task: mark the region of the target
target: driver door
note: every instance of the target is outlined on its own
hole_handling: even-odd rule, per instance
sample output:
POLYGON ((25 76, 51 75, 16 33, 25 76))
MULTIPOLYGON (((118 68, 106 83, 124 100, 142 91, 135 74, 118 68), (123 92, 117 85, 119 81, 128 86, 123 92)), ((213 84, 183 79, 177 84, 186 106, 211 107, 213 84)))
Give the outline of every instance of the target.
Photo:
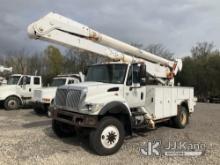
POLYGON ((26 98, 27 99, 32 97, 31 81, 31 77, 29 76, 23 76, 20 81, 19 84, 18 88, 20 89, 18 90, 20 95, 22 98, 26 98))
POLYGON ((140 77, 139 73, 140 67, 139 68, 138 64, 132 64, 129 69, 129 74, 128 72, 127 80, 125 86, 124 93, 124 97, 126 100, 130 108, 140 107, 144 106, 145 102, 146 91, 146 87, 145 86, 141 86, 140 77))

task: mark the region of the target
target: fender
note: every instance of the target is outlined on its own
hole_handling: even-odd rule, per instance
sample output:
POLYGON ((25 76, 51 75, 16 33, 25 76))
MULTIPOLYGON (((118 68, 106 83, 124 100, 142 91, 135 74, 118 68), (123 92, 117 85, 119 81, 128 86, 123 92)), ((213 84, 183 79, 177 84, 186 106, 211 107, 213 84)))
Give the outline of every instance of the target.
POLYGON ((1 100, 2 101, 6 100, 8 97, 13 96, 18 97, 21 101, 22 103, 22 98, 20 97, 21 96, 13 92, 9 92, 0 96, 1 100))
POLYGON ((14 96, 12 97, 16 97, 20 99, 19 100, 21 101, 21 104, 23 104, 23 100, 22 99, 19 95, 15 94, 10 94, 12 95, 8 95, 4 100, 4 101, 8 98, 14 96))
POLYGON ((131 112, 129 107, 125 104, 121 102, 117 101, 113 101, 109 103, 104 106, 101 110, 99 114, 99 115, 103 115, 102 116, 107 114, 108 113, 115 115, 120 114, 124 114, 123 118, 124 117, 125 117, 123 121, 124 127, 125 125, 126 132, 130 135, 132 135, 133 121, 131 112))
POLYGON ((183 100, 179 105, 181 106, 185 106, 187 109, 188 111, 189 109, 189 101, 187 100, 183 100))
POLYGON ((189 100, 184 100, 180 102, 177 107, 178 107, 177 110, 177 115, 179 112, 179 108, 182 106, 184 106, 187 110, 189 114, 193 112, 191 110, 190 112, 189 100))
POLYGON ((125 104, 121 102, 117 101, 113 101, 109 103, 104 106, 101 110, 99 114, 99 115, 103 115, 107 113, 108 112, 110 112, 115 114, 124 113, 122 114, 127 114, 131 117, 132 116, 131 113, 130 108, 125 104), (113 109, 116 108, 118 109, 113 109))

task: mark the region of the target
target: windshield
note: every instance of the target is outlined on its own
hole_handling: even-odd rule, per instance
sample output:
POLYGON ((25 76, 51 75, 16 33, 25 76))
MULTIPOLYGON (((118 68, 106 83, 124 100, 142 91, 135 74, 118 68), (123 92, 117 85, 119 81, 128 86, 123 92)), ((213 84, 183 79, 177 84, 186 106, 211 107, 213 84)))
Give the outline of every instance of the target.
POLYGON ((57 87, 58 86, 65 85, 66 81, 66 79, 53 79, 53 81, 51 85, 52 86, 57 87))
POLYGON ((19 80, 21 76, 10 76, 8 81, 7 82, 8 85, 17 85, 19 80))
POLYGON ((88 69, 86 80, 87 81, 91 81, 107 83, 122 84, 123 84, 125 78, 127 67, 127 65, 125 64, 105 64, 101 65, 98 65, 90 66, 88 69))

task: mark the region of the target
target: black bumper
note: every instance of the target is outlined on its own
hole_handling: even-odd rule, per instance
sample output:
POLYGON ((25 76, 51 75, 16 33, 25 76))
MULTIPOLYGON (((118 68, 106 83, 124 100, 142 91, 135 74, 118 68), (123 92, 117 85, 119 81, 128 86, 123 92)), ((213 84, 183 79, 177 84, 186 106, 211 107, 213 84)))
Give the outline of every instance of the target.
POLYGON ((72 125, 76 126, 77 127, 88 127, 95 128, 97 125, 98 120, 98 116, 96 116, 81 114, 64 110, 58 109, 54 109, 52 110, 51 111, 51 118, 58 121, 72 125))
POLYGON ((35 108, 46 109, 48 107, 49 107, 50 104, 48 103, 44 103, 36 101, 34 102, 32 102, 32 106, 35 108))

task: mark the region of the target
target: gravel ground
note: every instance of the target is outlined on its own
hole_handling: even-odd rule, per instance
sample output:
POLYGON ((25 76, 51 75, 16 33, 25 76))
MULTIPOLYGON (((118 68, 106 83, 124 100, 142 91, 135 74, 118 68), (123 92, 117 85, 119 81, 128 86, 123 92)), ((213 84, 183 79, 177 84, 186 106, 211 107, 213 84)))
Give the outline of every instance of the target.
POLYGON ((14 111, 10 111, 0 110, 0 164, 62 164, 66 165, 71 164, 220 164, 220 104, 208 104, 198 103, 195 111, 190 119, 190 124, 183 130, 173 128, 167 125, 160 125, 156 130, 150 131, 146 131, 137 133, 132 137, 127 138, 124 144, 119 152, 111 156, 102 157, 96 155, 89 149, 87 140, 83 138, 71 137, 73 138, 60 139, 55 136, 51 128, 51 120, 44 116, 38 116, 30 109, 26 109, 14 111), (185 157, 181 156, 145 156, 140 153, 140 147, 143 147, 145 143, 149 141, 153 142, 155 140, 161 140, 162 144, 161 149, 168 146, 169 142, 184 142, 192 144, 198 143, 206 146, 205 147, 203 155, 195 157, 189 156, 185 157))

